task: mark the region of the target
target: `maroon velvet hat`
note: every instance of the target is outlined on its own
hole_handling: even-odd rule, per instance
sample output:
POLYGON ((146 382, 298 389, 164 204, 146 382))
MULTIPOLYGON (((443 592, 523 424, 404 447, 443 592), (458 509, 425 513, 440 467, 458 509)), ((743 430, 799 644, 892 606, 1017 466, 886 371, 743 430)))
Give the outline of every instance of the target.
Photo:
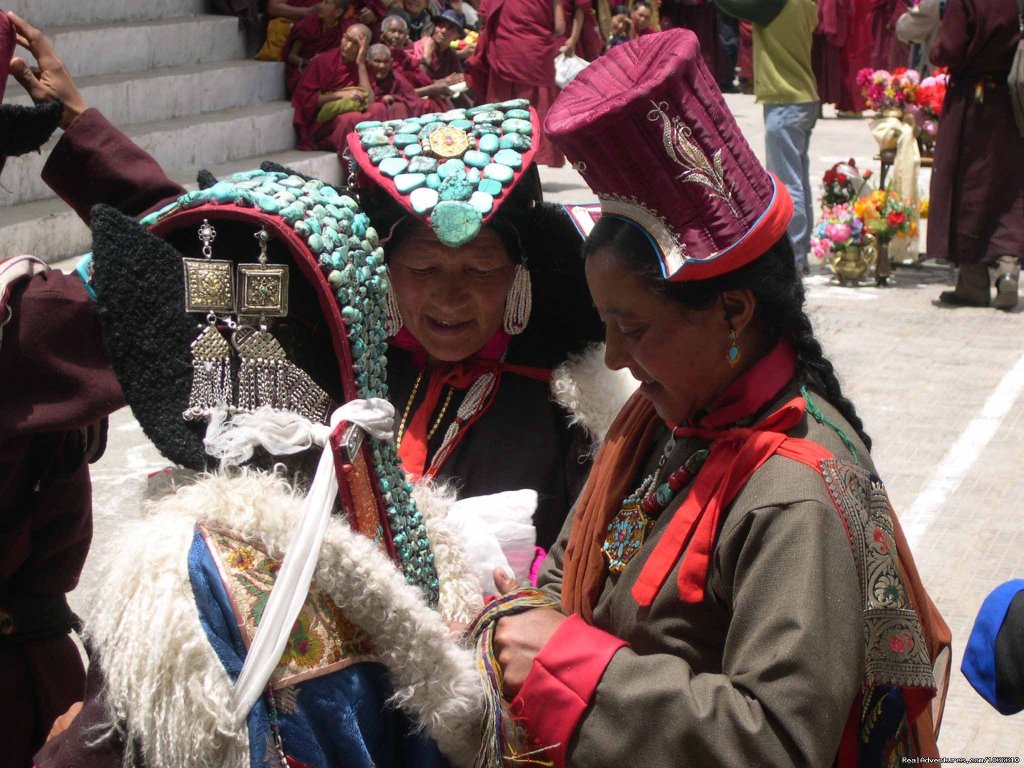
POLYGON ((744 138, 713 77, 705 67, 695 34, 679 29, 636 39, 613 49, 582 71, 559 96, 545 120, 545 133, 561 149, 599 197, 603 214, 624 218, 640 226, 658 248, 664 277, 673 282, 706 279, 732 271, 759 257, 785 234, 794 207, 784 184, 763 168, 744 138))

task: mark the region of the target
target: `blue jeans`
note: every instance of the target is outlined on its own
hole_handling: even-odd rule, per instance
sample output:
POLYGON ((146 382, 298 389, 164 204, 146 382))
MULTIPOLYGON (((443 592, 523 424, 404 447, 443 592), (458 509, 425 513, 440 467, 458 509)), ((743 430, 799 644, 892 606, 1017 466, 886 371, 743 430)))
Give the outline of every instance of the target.
POLYGON ((814 222, 814 207, 813 194, 809 173, 809 147, 811 135, 820 110, 818 101, 795 104, 763 104, 765 130, 766 158, 767 169, 776 174, 786 186, 794 202, 794 214, 788 230, 795 252, 798 266, 805 266, 810 248, 810 238, 814 222))

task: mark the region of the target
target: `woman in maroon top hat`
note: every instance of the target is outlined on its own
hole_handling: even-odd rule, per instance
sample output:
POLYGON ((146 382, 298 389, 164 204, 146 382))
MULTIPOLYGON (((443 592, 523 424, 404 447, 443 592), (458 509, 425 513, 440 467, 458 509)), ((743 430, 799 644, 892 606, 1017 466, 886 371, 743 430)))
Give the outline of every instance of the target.
POLYGON ((626 368, 643 383, 613 424, 578 503, 540 573, 541 595, 509 594, 489 610, 498 620, 494 644, 512 714, 530 733, 533 756, 556 765, 891 765, 902 755, 934 755, 932 658, 944 629, 921 586, 869 454, 870 441, 812 330, 786 230, 793 208, 784 186, 760 166, 725 103, 691 33, 674 30, 618 46, 587 68, 565 89, 545 123, 548 133, 598 195, 603 214, 583 245, 589 289, 606 326, 606 362, 612 369, 626 368), (515 612, 547 599, 552 607, 515 612))

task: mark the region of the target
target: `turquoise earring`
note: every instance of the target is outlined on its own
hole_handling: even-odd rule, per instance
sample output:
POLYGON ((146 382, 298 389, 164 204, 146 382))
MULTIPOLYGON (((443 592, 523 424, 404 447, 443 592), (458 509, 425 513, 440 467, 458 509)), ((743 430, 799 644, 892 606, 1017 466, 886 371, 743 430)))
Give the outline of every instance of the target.
POLYGON ((727 351, 727 358, 731 367, 735 367, 741 359, 741 350, 737 343, 737 334, 734 330, 730 330, 729 337, 731 344, 727 351))

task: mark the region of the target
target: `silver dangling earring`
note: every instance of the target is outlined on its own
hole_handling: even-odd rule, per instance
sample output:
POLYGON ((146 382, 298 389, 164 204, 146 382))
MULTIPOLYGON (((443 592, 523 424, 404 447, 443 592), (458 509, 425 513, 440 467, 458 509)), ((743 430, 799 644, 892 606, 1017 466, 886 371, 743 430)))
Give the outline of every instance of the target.
POLYGON ((389 267, 386 267, 385 279, 387 282, 388 287, 385 293, 385 331, 389 337, 396 336, 401 330, 403 326, 403 322, 394 289, 389 267))
POLYGON ((505 332, 511 335, 519 335, 525 330, 530 318, 532 307, 532 284, 529 270, 523 262, 516 266, 514 279, 506 299, 503 325, 505 332))
POLYGON ((207 324, 191 344, 192 366, 192 382, 187 409, 182 414, 184 420, 201 421, 208 419, 211 411, 217 408, 231 408, 233 404, 231 375, 230 346, 217 327, 217 312, 234 312, 235 298, 233 265, 230 260, 212 259, 212 243, 216 236, 216 230, 205 218, 197 233, 202 244, 203 258, 183 258, 186 313, 207 312, 207 324))

